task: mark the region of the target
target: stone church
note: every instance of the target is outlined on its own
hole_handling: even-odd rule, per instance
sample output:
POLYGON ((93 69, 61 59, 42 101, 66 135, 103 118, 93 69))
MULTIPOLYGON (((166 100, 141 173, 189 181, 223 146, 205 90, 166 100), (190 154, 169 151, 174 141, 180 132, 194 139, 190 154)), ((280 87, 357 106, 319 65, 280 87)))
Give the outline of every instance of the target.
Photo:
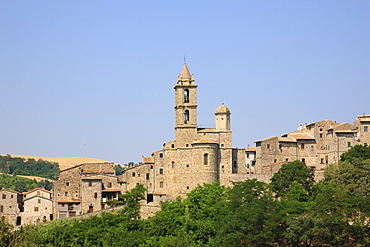
POLYGON ((224 185, 230 185, 232 181, 239 181, 247 179, 246 153, 245 149, 237 149, 232 147, 232 132, 230 128, 230 119, 231 113, 228 107, 223 104, 215 110, 215 128, 198 128, 197 123, 197 86, 194 82, 194 79, 190 72, 185 62, 174 89, 175 93, 175 129, 176 139, 165 143, 160 151, 153 152, 151 157, 145 157, 142 164, 125 170, 119 179, 124 186, 126 190, 130 190, 139 183, 144 185, 147 189, 147 203, 153 202, 156 204, 165 199, 173 199, 178 196, 185 195, 198 185, 205 183, 210 183, 218 180, 224 185))

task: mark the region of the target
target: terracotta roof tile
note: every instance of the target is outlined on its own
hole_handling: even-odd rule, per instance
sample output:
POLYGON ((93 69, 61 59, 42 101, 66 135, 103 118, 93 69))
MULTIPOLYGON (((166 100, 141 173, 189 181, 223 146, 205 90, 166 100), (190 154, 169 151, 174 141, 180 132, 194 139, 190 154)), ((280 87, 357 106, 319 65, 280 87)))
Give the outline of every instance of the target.
POLYGON ((217 144, 217 142, 210 140, 206 139, 202 139, 197 141, 192 142, 192 144, 217 144))
POLYGON ((152 157, 143 157, 143 163, 146 164, 150 164, 154 163, 154 158, 152 157))
POLYGON ((302 139, 316 139, 313 136, 307 133, 292 133, 288 134, 288 137, 291 137, 297 139, 297 140, 302 139))
POLYGON ((72 199, 70 200, 57 200, 58 203, 80 203, 81 201, 80 200, 72 199))

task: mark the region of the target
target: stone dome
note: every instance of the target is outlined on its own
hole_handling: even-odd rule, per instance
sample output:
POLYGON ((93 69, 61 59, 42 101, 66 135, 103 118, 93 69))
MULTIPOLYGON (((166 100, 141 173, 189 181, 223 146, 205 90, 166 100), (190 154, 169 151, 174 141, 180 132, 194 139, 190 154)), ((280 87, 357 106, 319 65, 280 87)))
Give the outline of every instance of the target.
POLYGON ((224 105, 223 101, 221 106, 220 106, 216 109, 216 113, 230 113, 230 109, 224 105))

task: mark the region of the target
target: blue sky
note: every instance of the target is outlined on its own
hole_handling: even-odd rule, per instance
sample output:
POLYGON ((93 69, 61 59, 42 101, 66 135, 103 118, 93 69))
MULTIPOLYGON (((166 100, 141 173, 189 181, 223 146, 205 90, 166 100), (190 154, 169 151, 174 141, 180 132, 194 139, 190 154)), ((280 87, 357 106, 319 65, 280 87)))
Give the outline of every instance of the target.
POLYGON ((67 157, 86 156, 123 164, 130 161, 139 162, 142 156, 150 156, 151 152, 161 149, 162 143, 174 139, 174 86, 183 64, 184 55, 198 86, 198 125, 214 125, 214 112, 223 100, 232 112, 233 147, 245 147, 257 140, 294 131, 298 125, 328 119, 341 123, 354 121, 362 112, 370 115, 370 1, 155 1, 37 1, 0 1, 0 153, 7 154, 52 157, 67 157))

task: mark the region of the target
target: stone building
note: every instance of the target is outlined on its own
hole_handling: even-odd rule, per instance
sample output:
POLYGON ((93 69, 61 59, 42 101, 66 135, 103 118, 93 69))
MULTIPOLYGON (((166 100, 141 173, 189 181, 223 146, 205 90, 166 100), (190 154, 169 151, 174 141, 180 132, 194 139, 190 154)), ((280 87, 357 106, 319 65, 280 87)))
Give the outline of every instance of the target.
POLYGON ((307 166, 313 168, 317 171, 322 171, 328 164, 337 163, 341 155, 354 145, 368 145, 370 142, 370 137, 368 129, 370 125, 370 115, 361 115, 354 121, 354 125, 348 123, 340 124, 334 121, 329 120, 325 120, 313 123, 298 126, 298 130, 278 137, 276 136, 256 141, 256 151, 255 172, 259 174, 272 174, 278 171, 282 164, 295 160, 299 160, 306 163, 307 166))
POLYGON ((254 174, 255 172, 254 165, 255 167, 255 162, 256 148, 254 147, 250 147, 250 145, 249 144, 246 150, 245 149, 246 161, 246 168, 247 174, 254 174))
POLYGON ((176 139, 168 142, 164 143, 162 149, 152 153, 152 156, 144 158, 143 163, 134 167, 125 170, 119 178, 126 190, 132 189, 138 183, 144 184, 147 189, 147 203, 153 202, 156 204, 165 199, 172 199, 180 195, 184 195, 192 190, 198 185, 204 183, 210 183, 219 180, 224 185, 231 185, 231 181, 240 181, 245 179, 247 174, 246 149, 237 149, 232 147, 232 133, 230 124, 230 120, 231 111, 222 103, 215 111, 215 128, 198 128, 197 123, 197 85, 194 84, 194 79, 185 63, 174 88, 175 92, 175 133, 176 139))
POLYGON ((355 133, 355 141, 359 143, 363 143, 365 145, 370 145, 370 115, 366 115, 364 114, 357 117, 359 118, 354 121, 355 133))
POLYGON ((4 216, 7 222, 16 226, 21 225, 21 212, 23 211, 22 204, 22 195, 19 193, 15 191, 2 188, 0 191, 0 217, 4 216))
POLYGON ((124 190, 115 173, 114 167, 114 163, 85 163, 60 171, 60 175, 58 180, 54 182, 53 191, 53 211, 55 215, 55 218, 62 218, 74 216, 90 212, 99 211, 106 208, 106 202, 109 200, 113 200, 118 199, 119 194, 124 190))
POLYGON ((44 189, 45 188, 37 188, 23 193, 23 206, 24 210, 21 214, 22 220, 22 225, 31 224, 53 220, 52 192, 44 189))

